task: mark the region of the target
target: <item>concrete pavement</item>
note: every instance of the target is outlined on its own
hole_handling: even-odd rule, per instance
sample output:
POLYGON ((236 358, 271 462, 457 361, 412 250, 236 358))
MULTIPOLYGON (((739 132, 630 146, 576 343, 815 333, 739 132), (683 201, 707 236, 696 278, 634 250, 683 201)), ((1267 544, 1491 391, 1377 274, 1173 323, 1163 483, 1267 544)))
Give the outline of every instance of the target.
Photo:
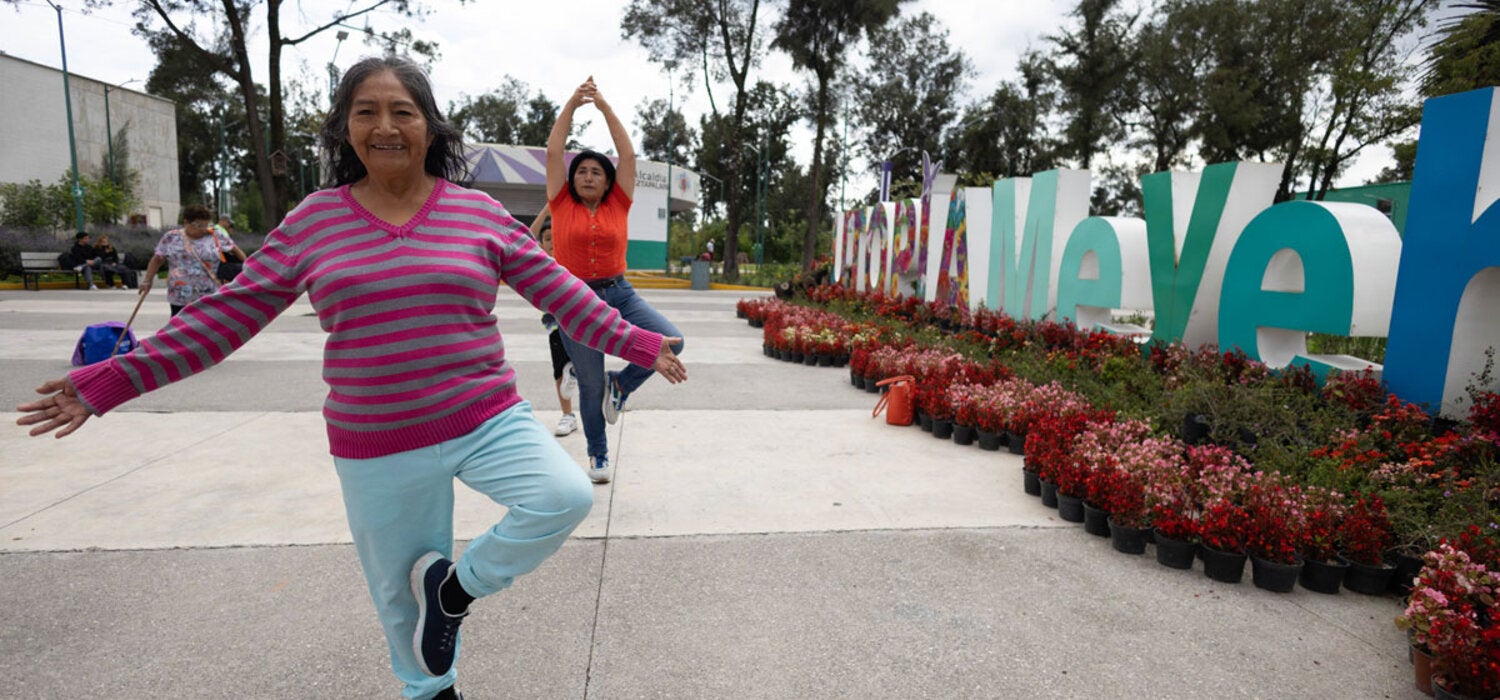
MULTIPOLYGON (((459 684, 470 698, 1189 698, 1417 698, 1391 598, 1266 592, 1245 583, 1227 586, 1135 556, 1125 556, 1022 493, 1019 458, 960 446, 868 417, 875 397, 849 387, 846 370, 795 366, 762 356, 759 331, 734 318, 734 301, 752 293, 645 290, 643 294, 684 331, 690 382, 647 384, 610 436, 617 465, 615 482, 596 488, 596 508, 560 553, 513 588, 476 605, 466 629, 459 684)), ((303 301, 219 368, 133 402, 63 440, 31 439, 16 425, 0 433, 0 657, 4 698, 396 698, 398 691, 349 538, 319 415, 321 333, 303 301)), ((67 371, 73 344, 85 324, 126 318, 134 297, 122 291, 0 292, 0 389, 10 409, 42 381, 67 371)), ((497 311, 522 391, 550 427, 558 416, 539 314, 504 290, 497 311)), ((501 510, 460 486, 456 531, 470 537, 497 519, 501 510)), ((136 322, 146 333, 166 322, 166 300, 155 294, 136 322)), ((582 432, 560 441, 582 463, 582 432)))

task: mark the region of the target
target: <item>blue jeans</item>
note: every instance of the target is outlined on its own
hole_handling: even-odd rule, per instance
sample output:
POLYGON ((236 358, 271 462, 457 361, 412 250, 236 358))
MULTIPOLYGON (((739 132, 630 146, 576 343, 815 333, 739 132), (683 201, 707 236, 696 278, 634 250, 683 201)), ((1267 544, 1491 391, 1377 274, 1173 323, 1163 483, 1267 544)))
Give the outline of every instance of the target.
POLYGON ((464 590, 478 598, 508 587, 515 577, 530 572, 555 552, 590 511, 593 500, 593 487, 580 468, 533 415, 530 404, 522 401, 469 433, 436 445, 372 459, 335 458, 350 529, 377 613, 387 638, 393 671, 404 684, 405 698, 429 698, 455 683, 456 668, 439 678, 425 676, 414 658, 413 641, 418 608, 408 580, 412 566, 425 552, 438 551, 451 559, 453 539, 454 478, 509 509, 504 518, 471 541, 456 565, 456 575, 464 590))
MULTIPOLYGON (((587 454, 592 456, 609 454, 602 408, 606 378, 603 353, 573 340, 564 332, 562 336, 565 348, 574 366, 579 386, 579 411, 587 441, 587 454)), ((682 337, 680 331, 636 293, 628 281, 623 280, 613 286, 595 291, 598 296, 615 309, 631 324, 666 336, 682 337)), ((619 375, 620 388, 627 394, 636 390, 654 374, 654 370, 630 364, 619 375)), ((671 347, 675 353, 681 353, 685 343, 679 343, 671 347)))

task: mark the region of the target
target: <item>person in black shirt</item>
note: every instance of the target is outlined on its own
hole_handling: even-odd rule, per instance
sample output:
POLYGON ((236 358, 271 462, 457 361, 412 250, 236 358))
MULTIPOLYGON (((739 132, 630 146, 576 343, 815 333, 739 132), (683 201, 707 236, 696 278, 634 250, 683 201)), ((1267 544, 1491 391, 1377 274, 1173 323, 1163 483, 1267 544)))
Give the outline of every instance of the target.
MULTIPOLYGON (((94 282, 94 270, 102 270, 102 261, 96 248, 93 246, 91 236, 84 232, 78 232, 75 237, 75 243, 69 251, 68 256, 75 272, 82 272, 89 285, 90 291, 99 289, 94 282)), ((106 272, 108 280, 112 279, 112 273, 106 272)))

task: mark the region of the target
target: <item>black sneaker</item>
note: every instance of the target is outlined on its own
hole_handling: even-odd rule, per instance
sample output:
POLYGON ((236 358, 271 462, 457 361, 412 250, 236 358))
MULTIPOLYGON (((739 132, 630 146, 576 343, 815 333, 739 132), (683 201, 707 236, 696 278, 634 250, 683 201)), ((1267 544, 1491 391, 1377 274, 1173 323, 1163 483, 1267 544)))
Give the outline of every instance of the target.
POLYGON ((418 605, 418 617, 412 646, 420 668, 427 675, 435 677, 444 675, 452 668, 458 643, 460 625, 467 613, 455 616, 447 614, 443 609, 440 597, 441 587, 448 578, 454 575, 454 564, 435 551, 422 556, 413 567, 410 577, 413 593, 418 605))
POLYGON ((456 689, 456 687, 451 686, 441 691, 437 695, 433 696, 432 700, 463 700, 464 697, 462 693, 456 689))

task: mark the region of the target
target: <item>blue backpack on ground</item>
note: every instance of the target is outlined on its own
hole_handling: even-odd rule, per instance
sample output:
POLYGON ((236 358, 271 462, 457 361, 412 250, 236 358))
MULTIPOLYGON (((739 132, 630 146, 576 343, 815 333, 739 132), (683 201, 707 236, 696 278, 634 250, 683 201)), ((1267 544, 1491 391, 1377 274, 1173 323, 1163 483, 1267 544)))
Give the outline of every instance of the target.
POLYGON ((137 343, 133 332, 123 323, 112 321, 88 326, 78 341, 71 361, 74 366, 89 365, 109 358, 117 343, 119 345, 117 354, 123 354, 135 349, 137 343), (122 333, 126 336, 123 341, 119 340, 122 333))

